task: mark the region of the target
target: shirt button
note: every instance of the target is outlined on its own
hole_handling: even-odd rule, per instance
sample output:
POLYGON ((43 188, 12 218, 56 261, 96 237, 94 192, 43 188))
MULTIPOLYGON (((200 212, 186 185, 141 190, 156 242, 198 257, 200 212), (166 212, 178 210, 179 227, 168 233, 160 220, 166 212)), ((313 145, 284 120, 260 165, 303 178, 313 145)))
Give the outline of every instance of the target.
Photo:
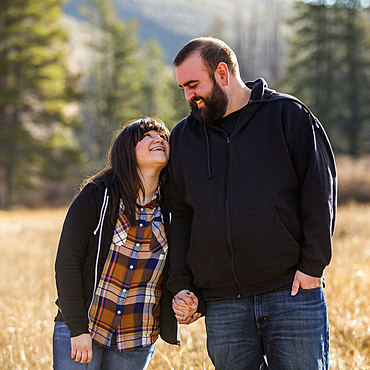
POLYGON ((132 265, 130 265, 129 268, 132 269, 135 267, 132 265))
POLYGON ((117 314, 120 315, 121 313, 120 309, 119 311, 118 309, 117 314))

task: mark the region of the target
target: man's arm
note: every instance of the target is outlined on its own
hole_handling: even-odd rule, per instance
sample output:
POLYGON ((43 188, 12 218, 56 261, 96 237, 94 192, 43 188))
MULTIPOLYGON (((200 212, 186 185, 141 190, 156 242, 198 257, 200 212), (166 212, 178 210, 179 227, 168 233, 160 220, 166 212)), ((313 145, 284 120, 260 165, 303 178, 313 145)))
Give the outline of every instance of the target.
MULTIPOLYGON (((176 156, 172 155, 169 162, 168 169, 169 174, 164 191, 166 198, 166 202, 171 214, 171 218, 168 235, 169 251, 169 270, 167 286, 174 296, 175 307, 177 302, 182 303, 187 306, 182 308, 184 316, 181 316, 181 312, 175 312, 177 318, 179 322, 188 324, 197 320, 202 315, 197 313, 197 309, 205 315, 205 304, 201 296, 198 288, 193 285, 193 274, 187 262, 187 255, 189 250, 191 231, 194 213, 192 206, 186 202, 183 194, 173 175, 173 161, 176 156), (194 302, 196 305, 195 311, 192 312, 194 302)), ((173 138, 174 130, 171 135, 170 142, 172 146, 173 138)))
POLYGON ((301 216, 304 239, 302 246, 302 254, 294 284, 295 287, 304 285, 313 286, 317 284, 321 278, 324 270, 331 260, 331 240, 334 230, 336 211, 337 181, 335 161, 329 141, 323 128, 319 122, 312 119, 306 122, 294 136, 289 144, 291 157, 301 189, 301 216))
POLYGON ((179 189, 176 183, 171 176, 171 163, 169 166, 169 171, 170 175, 166 183, 165 192, 167 201, 171 215, 171 219, 168 238, 170 250, 169 257, 170 262, 169 275, 167 284, 168 288, 174 295, 183 290, 192 291, 191 287, 193 279, 191 271, 187 263, 187 255, 189 248, 192 221, 193 217, 193 208, 185 202, 179 189))

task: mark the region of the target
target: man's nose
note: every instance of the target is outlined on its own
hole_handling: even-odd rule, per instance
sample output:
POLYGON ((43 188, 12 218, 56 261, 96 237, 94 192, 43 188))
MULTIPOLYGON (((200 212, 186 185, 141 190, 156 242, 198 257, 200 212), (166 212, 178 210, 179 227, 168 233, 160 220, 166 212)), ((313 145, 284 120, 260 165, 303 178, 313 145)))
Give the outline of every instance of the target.
POLYGON ((189 89, 184 89, 184 93, 186 101, 189 101, 194 97, 195 93, 193 90, 189 89))

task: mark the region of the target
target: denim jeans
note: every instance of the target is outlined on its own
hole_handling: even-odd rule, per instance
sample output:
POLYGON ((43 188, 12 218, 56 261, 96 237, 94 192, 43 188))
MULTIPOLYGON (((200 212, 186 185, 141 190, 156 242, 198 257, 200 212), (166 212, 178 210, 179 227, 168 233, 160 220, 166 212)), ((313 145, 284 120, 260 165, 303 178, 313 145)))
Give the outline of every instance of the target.
POLYGON ((106 349, 99 345, 93 342, 93 348, 92 346, 93 356, 92 361, 88 364, 77 363, 71 357, 70 331, 64 322, 56 322, 54 326, 53 343, 53 368, 56 370, 117 370, 145 370, 148 366, 150 360, 154 353, 155 347, 155 343, 150 346, 136 350, 119 352, 115 343, 110 349, 106 349))
POLYGON ((207 331, 207 350, 216 370, 257 370, 261 369, 282 370, 323 370, 329 368, 329 329, 325 294, 322 287, 310 290, 300 289, 296 296, 292 297, 289 290, 278 291, 259 295, 249 298, 220 300, 207 303, 206 327, 207 331))

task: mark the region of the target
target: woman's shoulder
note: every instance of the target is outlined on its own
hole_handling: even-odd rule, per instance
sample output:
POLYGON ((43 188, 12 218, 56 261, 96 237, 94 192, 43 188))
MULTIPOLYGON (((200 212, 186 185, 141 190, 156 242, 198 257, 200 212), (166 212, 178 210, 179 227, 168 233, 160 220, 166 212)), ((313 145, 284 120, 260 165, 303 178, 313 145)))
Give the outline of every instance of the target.
POLYGON ((103 174, 96 178, 91 182, 91 184, 96 186, 99 190, 102 190, 106 188, 110 188, 110 187, 112 184, 112 175, 110 174, 103 174))
POLYGON ((93 202, 99 204, 99 199, 104 197, 110 187, 111 180, 111 176, 102 175, 84 183, 83 184, 80 191, 73 200, 72 204, 79 204, 87 202, 93 202))
POLYGON ((80 193, 78 194, 85 193, 100 193, 100 192, 104 193, 105 189, 110 189, 112 184, 112 176, 109 174, 103 174, 99 176, 91 178, 87 180, 82 184, 80 193))

